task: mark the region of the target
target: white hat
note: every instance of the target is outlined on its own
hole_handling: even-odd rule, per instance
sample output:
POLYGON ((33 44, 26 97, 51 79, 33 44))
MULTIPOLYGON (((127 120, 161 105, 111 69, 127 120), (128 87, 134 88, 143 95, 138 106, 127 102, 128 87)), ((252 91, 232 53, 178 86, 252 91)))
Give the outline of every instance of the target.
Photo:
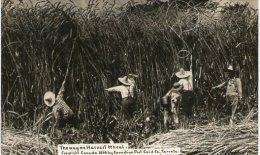
POLYGON ((131 83, 131 80, 128 79, 127 76, 123 76, 125 77, 119 78, 118 79, 122 84, 127 85, 131 85, 132 81, 131 83))
POLYGON ((234 71, 233 66, 229 65, 228 70, 229 70, 233 71, 233 69, 234 71))
POLYGON ((53 92, 49 91, 45 93, 44 96, 44 102, 47 106, 52 107, 54 105, 55 101, 55 94, 53 92))
POLYGON ((193 74, 189 71, 184 71, 184 69, 182 68, 180 68, 180 71, 176 73, 176 76, 179 78, 186 78, 192 75, 193 74))
POLYGON ((231 66, 230 64, 227 69, 226 69, 223 71, 230 72, 236 72, 233 68, 232 64, 231 66))

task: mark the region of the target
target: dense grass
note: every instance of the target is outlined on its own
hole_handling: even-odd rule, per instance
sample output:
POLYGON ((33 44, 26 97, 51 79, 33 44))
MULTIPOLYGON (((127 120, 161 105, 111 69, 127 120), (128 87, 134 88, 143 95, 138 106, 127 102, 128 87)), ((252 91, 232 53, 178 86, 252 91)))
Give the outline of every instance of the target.
MULTIPOLYGON (((18 6, 12 9, 4 5, 2 9, 2 102, 2 117, 4 126, 14 126, 18 128, 30 128, 51 110, 43 104, 43 95, 47 90, 58 91, 64 79, 70 54, 73 50, 72 61, 66 85, 65 99, 81 121, 87 142, 99 142, 108 140, 108 137, 113 137, 115 141, 122 141, 131 139, 139 140, 145 133, 144 120, 146 116, 155 115, 156 123, 154 131, 159 132, 161 116, 157 99, 168 90, 172 81, 171 75, 181 67, 188 69, 193 68, 196 102, 194 111, 198 122, 218 120, 226 116, 223 112, 224 98, 221 92, 210 92, 210 88, 224 80, 224 74, 223 69, 229 64, 235 65, 240 71, 243 86, 244 100, 239 106, 242 116, 254 107, 257 111, 256 101, 257 83, 257 15, 255 11, 240 5, 225 8, 220 12, 214 14, 215 6, 205 5, 199 5, 191 6, 185 3, 181 5, 174 3, 157 7, 147 11, 140 7, 129 9, 118 14, 112 11, 104 12, 98 15, 93 12, 55 3, 44 2, 31 8, 18 6), (117 78, 130 73, 138 73, 137 85, 139 89, 137 101, 138 110, 132 122, 121 123, 115 128, 109 126, 110 115, 117 115, 120 108, 120 100, 119 95, 105 94, 104 89, 118 84, 117 78), (121 136, 112 135, 119 132, 121 136)), ((42 132, 41 124, 38 128, 42 132)))

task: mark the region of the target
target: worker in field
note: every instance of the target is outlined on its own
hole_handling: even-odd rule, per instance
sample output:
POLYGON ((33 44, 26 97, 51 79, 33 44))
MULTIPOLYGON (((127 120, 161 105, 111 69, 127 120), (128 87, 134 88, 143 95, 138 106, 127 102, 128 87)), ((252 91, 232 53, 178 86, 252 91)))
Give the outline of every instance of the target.
POLYGON ((221 88, 226 86, 226 100, 227 104, 231 106, 231 112, 230 125, 232 128, 233 124, 234 117, 239 100, 242 99, 242 86, 240 78, 236 78, 236 73, 238 72, 234 70, 233 67, 234 66, 229 65, 228 69, 223 70, 227 73, 228 79, 224 82, 214 87, 212 87, 212 91, 213 90, 217 88, 221 88))
POLYGON ((193 105, 193 87, 192 76, 192 72, 190 71, 186 71, 182 68, 180 68, 179 72, 178 72, 175 74, 179 81, 178 82, 182 87, 181 95, 182 97, 181 101, 182 109, 184 113, 186 119, 188 119, 185 121, 189 121, 189 120, 192 116, 193 115, 192 111, 193 105))
POLYGON ((175 82, 171 90, 166 93, 167 94, 162 97, 162 103, 164 119, 164 128, 167 132, 169 129, 169 123, 170 115, 171 117, 172 123, 176 130, 179 126, 178 109, 179 104, 181 100, 181 96, 180 92, 183 87, 177 82, 175 82))
POLYGON ((63 128, 64 128, 66 124, 70 124, 74 125, 74 127, 76 126, 76 122, 74 118, 74 114, 70 107, 69 107, 63 99, 64 87, 65 83, 63 82, 58 94, 56 96, 53 92, 49 91, 45 93, 44 98, 44 102, 48 107, 52 107, 52 110, 55 121, 54 125, 54 129, 58 129, 58 131, 63 128))
POLYGON ((134 102, 135 95, 134 90, 135 92, 135 82, 134 77, 138 77, 139 76, 132 74, 127 75, 129 76, 119 77, 118 79, 119 81, 122 85, 117 86, 105 89, 106 91, 111 92, 120 92, 122 99, 121 104, 122 102, 122 111, 121 111, 123 119, 127 119, 127 120, 133 117, 134 108, 135 104, 134 102))

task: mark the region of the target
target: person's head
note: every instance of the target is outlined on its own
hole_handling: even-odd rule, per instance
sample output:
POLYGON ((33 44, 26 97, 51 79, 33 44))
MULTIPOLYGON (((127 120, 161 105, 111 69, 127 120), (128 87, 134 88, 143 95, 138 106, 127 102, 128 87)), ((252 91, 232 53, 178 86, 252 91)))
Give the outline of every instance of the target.
POLYGON ((129 77, 125 76, 124 77, 120 77, 118 78, 119 82, 125 86, 130 86, 132 83, 132 81, 127 78, 129 77))
POLYGON ((52 107, 55 103, 55 94, 53 92, 49 91, 45 93, 44 96, 44 102, 48 107, 52 107))
POLYGON ((230 66, 226 69, 225 70, 226 75, 227 73, 228 78, 234 78, 236 74, 236 72, 233 68, 233 66, 229 65, 230 66))
POLYGON ((138 78, 138 75, 130 73, 131 74, 127 74, 129 75, 127 76, 129 80, 133 83, 135 83, 135 79, 138 78))
POLYGON ((234 78, 235 76, 235 72, 229 71, 228 73, 227 71, 227 76, 230 78, 234 78))

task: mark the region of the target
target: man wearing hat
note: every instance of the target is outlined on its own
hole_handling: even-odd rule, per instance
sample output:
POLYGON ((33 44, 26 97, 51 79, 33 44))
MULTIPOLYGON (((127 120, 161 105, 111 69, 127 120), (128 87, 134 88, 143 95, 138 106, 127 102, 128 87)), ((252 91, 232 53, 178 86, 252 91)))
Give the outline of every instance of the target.
POLYGON ((175 74, 179 79, 178 83, 183 87, 181 93, 182 97, 181 104, 182 102, 183 111, 186 117, 190 118, 192 116, 193 98, 193 89, 192 76, 192 72, 190 71, 186 71, 182 68, 180 68, 179 72, 178 72, 175 74))
POLYGON ((50 91, 46 92, 44 96, 44 102, 48 107, 52 107, 53 114, 55 119, 55 122, 54 127, 58 129, 60 129, 64 127, 67 123, 71 123, 73 124, 76 122, 72 120, 74 115, 73 112, 70 107, 66 104, 64 100, 63 101, 64 85, 65 84, 63 81, 62 87, 61 87, 59 92, 57 96, 54 93, 50 91))
POLYGON ((162 105, 164 113, 164 128, 167 132, 168 130, 168 125, 169 115, 172 115, 172 121, 176 129, 177 128, 179 127, 178 111, 177 108, 179 101, 180 103, 181 98, 180 91, 182 88, 182 87, 177 81, 175 84, 174 82, 173 88, 169 91, 168 91, 166 95, 162 97, 162 105), (170 99, 170 103, 169 105, 168 99, 170 99))
POLYGON ((123 118, 128 119, 129 119, 133 116, 134 92, 133 93, 135 85, 135 84, 134 80, 131 80, 126 76, 122 77, 119 77, 118 79, 121 84, 122 82, 122 85, 117 86, 105 89, 106 91, 111 92, 120 92, 122 99, 122 112, 123 118))
POLYGON ((228 77, 228 80, 222 83, 221 84, 214 87, 212 87, 212 90, 226 86, 226 100, 228 105, 231 105, 232 109, 230 121, 230 126, 234 125, 233 124, 234 115, 236 110, 239 99, 242 99, 242 86, 240 78, 236 78, 235 75, 236 75, 236 71, 233 68, 233 66, 229 65, 228 69, 223 70, 227 73, 228 77))

